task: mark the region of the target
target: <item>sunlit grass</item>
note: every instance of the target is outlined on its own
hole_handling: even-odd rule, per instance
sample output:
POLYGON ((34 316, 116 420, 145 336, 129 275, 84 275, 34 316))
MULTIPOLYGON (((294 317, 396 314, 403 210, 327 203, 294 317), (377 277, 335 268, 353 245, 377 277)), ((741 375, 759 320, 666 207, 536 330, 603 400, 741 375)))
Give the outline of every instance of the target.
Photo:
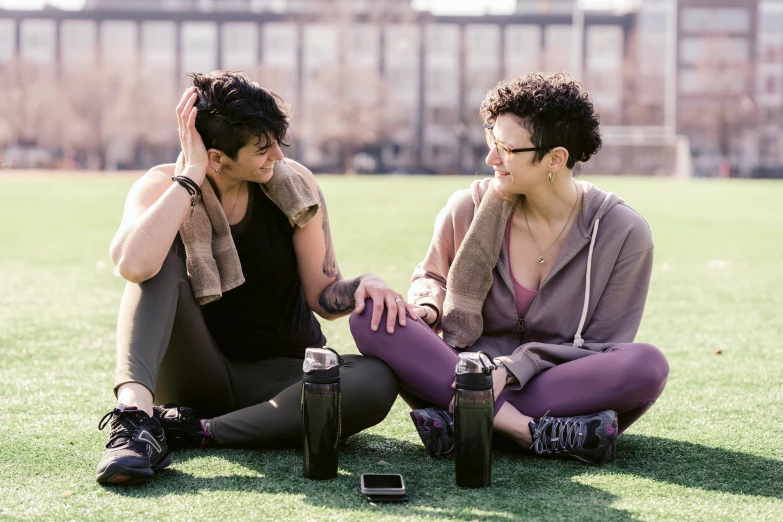
MULTIPOLYGON (((349 440, 342 450, 338 480, 314 483, 301 478, 301 451, 223 450, 175 453, 173 466, 148 485, 107 490, 94 483, 94 470, 107 436, 96 429, 99 417, 113 406, 114 328, 124 282, 115 276, 107 253, 132 176, 72 177, 58 176, 0 176, 0 518, 45 519, 183 519, 396 520, 400 519, 513 520, 783 520, 783 322, 779 316, 783 301, 783 183, 758 181, 686 181, 646 178, 594 178, 595 184, 619 194, 649 221, 656 245, 655 268, 647 310, 638 339, 660 346, 672 366, 668 387, 657 405, 619 441, 617 461, 599 468, 509 454, 496 454, 492 489, 465 492, 454 485, 453 461, 428 459, 400 401, 383 424, 349 440), (371 506, 355 492, 359 474, 371 471, 403 472, 411 501, 401 506, 371 506)), ((420 261, 430 240, 434 218, 452 192, 471 183, 470 177, 321 177, 342 272, 347 276, 374 271, 404 293, 413 267, 420 261)), ((345 319, 323 325, 331 346, 343 352, 355 352, 345 319)))

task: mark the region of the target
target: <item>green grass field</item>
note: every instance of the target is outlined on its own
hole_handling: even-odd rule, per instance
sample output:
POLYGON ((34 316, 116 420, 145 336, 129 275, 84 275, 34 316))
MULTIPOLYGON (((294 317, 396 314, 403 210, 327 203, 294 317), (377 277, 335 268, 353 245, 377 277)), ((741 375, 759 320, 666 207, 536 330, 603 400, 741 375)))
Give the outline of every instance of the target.
MULTIPOLYGON (((654 408, 619 440, 617 461, 596 468, 569 461, 545 461, 515 454, 495 454, 491 489, 466 491, 455 487, 453 460, 429 460, 400 400, 384 423, 347 441, 342 448, 339 479, 314 483, 301 478, 302 451, 218 450, 174 453, 172 466, 147 485, 103 489, 93 479, 108 434, 97 430, 98 419, 115 405, 112 394, 116 313, 124 282, 114 275, 107 247, 120 219, 124 197, 134 178, 126 176, 85 177, 0 175, 0 519, 323 520, 601 520, 783 520, 783 246, 783 182, 714 181, 631 178, 595 178, 591 181, 620 195, 648 219, 656 244, 656 259, 647 312, 637 339, 661 347, 672 368, 667 389, 654 408), (366 504, 355 490, 360 473, 402 472, 408 485, 410 503, 392 506, 366 504)), ((350 278, 363 272, 374 272, 405 293, 413 266, 422 258, 430 239, 434 217, 453 190, 469 185, 469 177, 321 177, 342 272, 350 278)), ((331 346, 343 352, 354 352, 346 318, 324 326, 331 346)))

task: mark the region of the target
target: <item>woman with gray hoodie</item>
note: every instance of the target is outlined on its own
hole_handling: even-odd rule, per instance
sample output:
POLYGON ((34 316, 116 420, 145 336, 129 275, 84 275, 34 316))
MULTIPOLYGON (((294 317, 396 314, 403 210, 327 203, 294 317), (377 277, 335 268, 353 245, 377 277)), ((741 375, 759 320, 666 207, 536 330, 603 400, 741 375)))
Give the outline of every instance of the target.
POLYGON ((454 371, 460 350, 482 351, 493 357, 500 370, 493 373, 495 404, 494 429, 535 454, 568 456, 587 462, 605 462, 615 457, 617 437, 653 405, 664 389, 669 369, 665 356, 653 345, 634 342, 642 317, 653 265, 653 243, 647 222, 615 195, 573 178, 575 164, 587 161, 601 146, 598 115, 582 86, 563 73, 547 76, 536 73, 501 83, 488 93, 481 107, 489 150, 486 162, 495 169, 495 177, 474 181, 469 189, 457 191, 437 217, 433 239, 424 260, 415 268, 408 297, 420 319, 392 330, 377 330, 386 320, 371 317, 372 306, 350 317, 351 329, 360 352, 383 359, 398 375, 407 402, 417 409, 410 413, 431 456, 449 452, 453 446, 452 408, 454 371))

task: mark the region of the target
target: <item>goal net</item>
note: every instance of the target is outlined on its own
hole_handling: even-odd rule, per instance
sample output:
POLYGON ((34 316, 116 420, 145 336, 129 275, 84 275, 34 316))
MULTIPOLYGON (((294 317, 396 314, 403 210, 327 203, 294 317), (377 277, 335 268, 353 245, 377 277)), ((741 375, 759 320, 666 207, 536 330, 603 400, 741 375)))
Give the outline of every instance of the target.
POLYGON ((691 177, 693 170, 688 137, 668 132, 665 127, 619 126, 601 126, 601 132, 603 145, 598 154, 580 167, 580 172, 584 174, 635 175, 658 176, 691 177))

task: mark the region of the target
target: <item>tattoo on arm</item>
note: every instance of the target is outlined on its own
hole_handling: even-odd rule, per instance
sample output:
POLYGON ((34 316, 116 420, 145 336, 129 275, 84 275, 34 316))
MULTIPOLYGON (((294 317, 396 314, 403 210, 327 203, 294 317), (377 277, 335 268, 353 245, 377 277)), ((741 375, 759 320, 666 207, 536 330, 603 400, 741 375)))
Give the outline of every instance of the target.
POLYGON ((327 313, 334 314, 340 314, 349 313, 355 306, 355 300, 354 295, 359 285, 361 277, 358 277, 352 280, 338 280, 328 286, 320 295, 318 299, 318 303, 327 313))
POLYGON ((336 259, 330 231, 328 213, 323 193, 319 186, 318 191, 321 206, 323 210, 323 218, 322 223, 325 245, 325 252, 322 270, 324 275, 328 277, 334 277, 339 275, 339 270, 336 259))

